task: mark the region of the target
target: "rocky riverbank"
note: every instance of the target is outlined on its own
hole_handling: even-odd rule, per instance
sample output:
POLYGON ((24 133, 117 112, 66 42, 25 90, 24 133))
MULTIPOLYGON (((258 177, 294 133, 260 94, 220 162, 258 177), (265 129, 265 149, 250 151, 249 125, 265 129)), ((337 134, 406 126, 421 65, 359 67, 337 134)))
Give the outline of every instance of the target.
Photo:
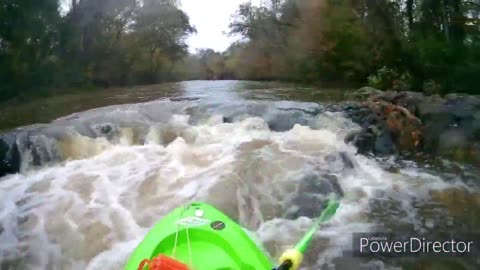
POLYGON ((359 131, 353 132, 347 136, 346 140, 356 145, 361 154, 371 153, 377 155, 399 154, 439 156, 462 162, 468 162, 480 167, 480 97, 468 95, 452 94, 442 97, 436 95, 429 96, 416 92, 406 92, 382 91, 366 87, 358 90, 351 94, 353 101, 343 103, 340 107, 351 119, 363 128, 359 131))

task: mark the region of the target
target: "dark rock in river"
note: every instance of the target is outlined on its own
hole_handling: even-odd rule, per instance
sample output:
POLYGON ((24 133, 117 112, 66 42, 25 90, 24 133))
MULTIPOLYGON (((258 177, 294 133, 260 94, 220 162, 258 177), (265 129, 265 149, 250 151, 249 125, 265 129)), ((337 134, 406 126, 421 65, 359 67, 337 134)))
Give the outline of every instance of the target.
POLYGON ((284 113, 278 113, 274 115, 270 116, 266 119, 270 130, 280 132, 288 131, 288 130, 292 129, 295 124, 305 125, 309 124, 308 123, 309 118, 305 117, 303 113, 286 112, 284 113))
POLYGON ((289 202, 287 212, 287 218, 294 219, 303 216, 313 218, 318 216, 324 208, 330 194, 334 193, 341 197, 343 195, 343 191, 335 175, 328 174, 324 175, 311 174, 304 177, 300 180, 300 185, 294 198, 289 202))
POLYGON ((425 137, 425 145, 424 149, 426 152, 440 155, 463 161, 471 161, 479 165, 480 159, 476 153, 476 145, 480 143, 480 98, 472 96, 460 95, 447 95, 444 99, 428 97, 423 102, 418 104, 419 116, 424 123, 425 137))
POLYGON ((379 128, 375 126, 370 126, 367 128, 359 131, 355 131, 347 135, 345 139, 347 143, 351 142, 358 148, 358 152, 362 154, 371 153, 379 155, 387 155, 396 153, 397 149, 395 144, 390 135, 384 128, 379 128))
POLYGON ((1 177, 7 174, 19 172, 21 164, 21 159, 18 147, 13 134, 4 134, 0 136, 0 177, 1 177))
POLYGON ((324 165, 325 167, 319 169, 326 172, 327 171, 332 174, 336 174, 337 175, 345 173, 355 168, 356 164, 350 155, 346 152, 339 152, 337 153, 333 153, 326 155, 324 159, 325 163, 324 165))
POLYGON ((349 134, 346 138, 346 142, 351 142, 357 146, 359 153, 365 154, 369 152, 376 154, 383 155, 393 154, 398 151, 415 149, 418 146, 421 139, 421 128, 420 121, 411 115, 404 109, 400 107, 391 105, 384 102, 378 102, 376 103, 366 104, 355 110, 346 111, 348 116, 355 122, 361 125, 362 130, 349 134))
MULTIPOLYGON (((451 94, 444 97, 437 96, 426 96, 421 93, 413 92, 398 92, 390 91, 382 92, 372 91, 365 101, 354 104, 350 102, 343 105, 346 115, 361 126, 362 130, 351 134, 345 140, 357 146, 360 153, 389 154, 406 151, 415 153, 422 152, 446 157, 461 161, 469 161, 480 166, 479 146, 480 142, 480 97, 457 94, 451 94)), ((366 91, 359 89, 361 94, 366 91)))

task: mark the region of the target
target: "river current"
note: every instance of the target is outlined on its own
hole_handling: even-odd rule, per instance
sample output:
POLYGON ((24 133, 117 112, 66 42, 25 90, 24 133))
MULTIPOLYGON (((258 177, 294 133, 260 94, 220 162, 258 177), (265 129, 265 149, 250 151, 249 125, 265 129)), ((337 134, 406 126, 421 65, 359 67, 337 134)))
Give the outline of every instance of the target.
MULTIPOLYGON (((329 193, 333 192, 342 197, 340 208, 332 220, 318 231, 312 247, 306 256, 304 269, 402 269, 400 264, 382 259, 347 258, 344 253, 352 248, 352 233, 377 231, 394 232, 402 231, 424 233, 462 228, 468 232, 475 229, 480 201, 477 175, 465 169, 460 172, 448 168, 464 168, 445 161, 442 170, 395 157, 378 158, 358 155, 355 147, 344 142, 345 135, 359 127, 341 112, 329 110, 329 105, 338 101, 337 93, 273 83, 253 83, 232 81, 169 83, 169 90, 143 99, 74 113, 45 124, 26 126, 7 132, 5 136, 15 141, 20 157, 20 172, 0 177, 0 269, 89 269, 121 269, 135 247, 156 221, 174 208, 192 201, 202 201, 211 203, 254 233, 274 259, 286 249, 294 245, 311 224, 329 193)), ((68 100, 57 106, 73 105, 76 100, 68 100)), ((474 268, 478 261, 469 264, 474 268)))

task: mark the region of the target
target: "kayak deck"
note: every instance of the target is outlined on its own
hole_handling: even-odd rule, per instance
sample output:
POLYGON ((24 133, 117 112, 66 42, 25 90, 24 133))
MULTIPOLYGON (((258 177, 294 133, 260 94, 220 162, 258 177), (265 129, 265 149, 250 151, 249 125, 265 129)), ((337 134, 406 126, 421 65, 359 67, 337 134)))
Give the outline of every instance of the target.
POLYGON ((171 257, 190 266, 191 270, 269 270, 273 267, 268 258, 261 249, 238 224, 210 205, 202 203, 193 203, 188 206, 177 208, 157 223, 135 250, 127 264, 126 270, 136 270, 143 259, 152 259, 160 254, 171 257))

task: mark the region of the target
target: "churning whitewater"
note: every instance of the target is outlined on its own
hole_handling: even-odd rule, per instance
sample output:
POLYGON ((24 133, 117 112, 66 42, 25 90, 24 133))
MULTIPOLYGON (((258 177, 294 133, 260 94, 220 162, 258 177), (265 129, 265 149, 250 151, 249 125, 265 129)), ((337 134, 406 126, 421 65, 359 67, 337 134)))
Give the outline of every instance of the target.
POLYGON ((298 102, 246 100, 218 87, 217 92, 202 94, 197 88, 179 98, 167 98, 145 103, 113 106, 78 113, 57 120, 50 124, 25 127, 6 134, 14 141, 19 154, 20 172, 0 178, 0 269, 122 269, 129 255, 151 227, 164 215, 178 206, 193 201, 204 201, 212 204, 254 233, 274 258, 298 240, 311 224, 329 193, 334 192, 342 197, 342 203, 334 219, 318 232, 311 251, 307 253, 304 269, 358 269, 359 265, 384 265, 382 261, 335 260, 351 247, 351 233, 375 230, 386 224, 383 219, 395 219, 395 223, 421 231, 440 222, 449 222, 449 216, 422 215, 418 204, 429 200, 433 192, 451 189, 471 190, 461 181, 445 181, 439 177, 408 166, 397 172, 387 172, 380 161, 357 154, 356 148, 344 142, 345 135, 359 127, 339 112, 329 112, 322 104, 298 102), (378 209, 373 201, 395 206, 378 209))

